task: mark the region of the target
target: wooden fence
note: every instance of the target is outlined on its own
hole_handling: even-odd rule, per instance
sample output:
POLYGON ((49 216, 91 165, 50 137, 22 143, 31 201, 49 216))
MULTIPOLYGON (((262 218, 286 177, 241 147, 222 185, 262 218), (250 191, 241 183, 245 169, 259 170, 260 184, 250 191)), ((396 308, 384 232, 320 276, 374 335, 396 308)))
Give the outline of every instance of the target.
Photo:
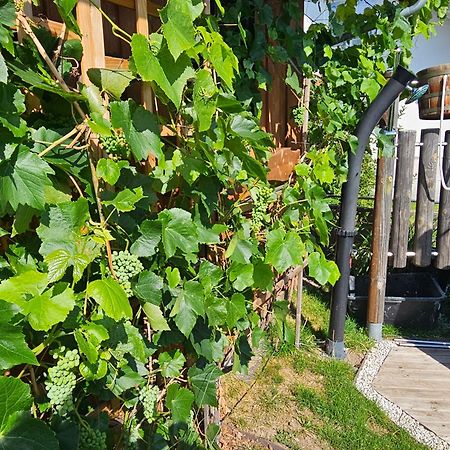
MULTIPOLYGON (((439 269, 450 269, 450 191, 440 187, 440 194, 437 187, 440 161, 439 142, 439 129, 424 129, 421 133, 421 137, 417 184, 417 192, 415 200, 415 211, 412 207, 412 194, 414 163, 414 159, 416 151, 416 131, 400 131, 398 137, 397 160, 396 164, 390 244, 391 265, 395 268, 404 268, 407 264, 407 258, 411 256, 413 264, 419 267, 426 267, 432 264, 439 269), (413 232, 411 220, 411 213, 415 214, 413 232), (412 241, 412 249, 408 247, 412 241)), ((450 184, 450 130, 445 135, 445 144, 443 154, 443 172, 445 184, 450 184)), ((394 177, 393 169, 389 176, 394 177)))

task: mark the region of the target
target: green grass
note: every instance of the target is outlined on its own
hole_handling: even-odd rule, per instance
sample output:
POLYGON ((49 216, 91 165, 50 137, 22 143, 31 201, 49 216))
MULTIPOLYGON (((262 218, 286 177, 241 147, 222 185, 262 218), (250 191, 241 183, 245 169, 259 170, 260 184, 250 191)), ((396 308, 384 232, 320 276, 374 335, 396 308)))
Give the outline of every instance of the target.
MULTIPOLYGON (((303 296, 302 314, 306 322, 302 332, 302 344, 304 340, 305 347, 309 347, 313 338, 319 341, 324 341, 327 336, 330 313, 329 306, 329 294, 323 293, 317 290, 305 289, 303 296)), ((364 328, 360 327, 352 318, 347 318, 345 328, 345 341, 347 348, 359 352, 361 351, 366 352, 375 344, 372 340, 368 338, 364 328)))
POLYGON ((299 407, 313 413, 313 419, 309 418, 303 423, 309 430, 330 444, 334 449, 351 450, 412 450, 427 449, 424 445, 419 444, 403 430, 399 428, 373 403, 360 394, 353 384, 354 372, 347 363, 330 359, 324 359, 318 356, 299 351, 293 358, 293 363, 296 369, 301 372, 307 369, 317 375, 322 381, 322 389, 318 390, 312 387, 300 386, 296 389, 296 397, 299 407))

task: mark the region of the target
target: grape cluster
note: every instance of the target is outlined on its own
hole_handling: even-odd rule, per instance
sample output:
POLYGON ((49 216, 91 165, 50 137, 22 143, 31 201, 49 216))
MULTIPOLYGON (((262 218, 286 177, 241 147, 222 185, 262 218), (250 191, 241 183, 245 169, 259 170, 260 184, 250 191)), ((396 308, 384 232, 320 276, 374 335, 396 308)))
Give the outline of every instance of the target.
POLYGON ((85 427, 83 426, 80 431, 79 450, 107 450, 106 437, 106 433, 103 432, 95 428, 89 426, 85 427))
POLYGON ((139 428, 137 420, 133 419, 126 429, 124 429, 124 433, 122 445, 123 450, 137 450, 139 445, 139 441, 141 437, 139 433, 140 428, 139 428))
POLYGON ((73 370, 79 366, 80 358, 77 350, 68 350, 64 352, 66 348, 62 347, 59 352, 53 355, 56 360, 57 358, 57 364, 48 370, 48 377, 45 383, 47 390, 47 395, 51 404, 59 414, 63 415, 73 410, 74 408, 72 393, 76 385, 76 376, 73 370))
POLYGON ((305 117, 306 108, 303 106, 297 106, 299 107, 293 109, 292 112, 293 117, 295 122, 298 126, 301 126, 303 124, 305 117))
POLYGON ((149 386, 151 385, 145 387, 140 391, 139 398, 144 410, 144 415, 148 422, 150 423, 154 421, 156 417, 156 411, 157 401, 159 393, 159 388, 156 386, 149 386))
POLYGON ((130 147, 123 135, 120 131, 119 133, 114 133, 109 136, 103 136, 100 138, 100 142, 103 148, 109 156, 110 155, 114 159, 128 159, 130 156, 130 147))
POLYGON ((145 269, 137 256, 132 254, 127 251, 114 251, 112 255, 112 266, 120 284, 128 296, 132 296, 131 282, 129 281, 138 274, 145 269))
POLYGON ((254 232, 258 232, 263 225, 266 219, 266 215, 267 209, 273 193, 272 189, 267 185, 261 185, 256 192, 253 208, 252 214, 251 227, 254 232))

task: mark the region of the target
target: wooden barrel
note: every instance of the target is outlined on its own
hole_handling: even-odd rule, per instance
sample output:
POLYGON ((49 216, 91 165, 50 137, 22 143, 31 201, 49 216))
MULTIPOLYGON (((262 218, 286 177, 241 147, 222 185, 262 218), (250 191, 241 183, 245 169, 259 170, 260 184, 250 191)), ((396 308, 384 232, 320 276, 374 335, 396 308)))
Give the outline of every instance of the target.
POLYGON ((444 115, 444 119, 450 119, 450 64, 444 64, 421 70, 423 71, 418 72, 417 77, 421 85, 428 84, 429 88, 428 92, 419 100, 419 115, 420 119, 431 120, 439 120, 442 103, 441 102, 443 75, 448 74, 449 76, 447 82, 446 89, 444 115))

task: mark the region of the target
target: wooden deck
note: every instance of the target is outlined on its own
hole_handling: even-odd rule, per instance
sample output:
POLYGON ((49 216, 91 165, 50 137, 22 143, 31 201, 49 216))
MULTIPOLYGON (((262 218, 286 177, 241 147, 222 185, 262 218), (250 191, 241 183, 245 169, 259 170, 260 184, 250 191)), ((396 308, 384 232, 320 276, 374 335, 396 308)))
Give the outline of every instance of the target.
POLYGON ((450 443, 450 349, 440 349, 405 347, 398 346, 392 349, 382 366, 373 383, 374 389, 391 401, 397 404, 406 412, 443 439, 450 443))

